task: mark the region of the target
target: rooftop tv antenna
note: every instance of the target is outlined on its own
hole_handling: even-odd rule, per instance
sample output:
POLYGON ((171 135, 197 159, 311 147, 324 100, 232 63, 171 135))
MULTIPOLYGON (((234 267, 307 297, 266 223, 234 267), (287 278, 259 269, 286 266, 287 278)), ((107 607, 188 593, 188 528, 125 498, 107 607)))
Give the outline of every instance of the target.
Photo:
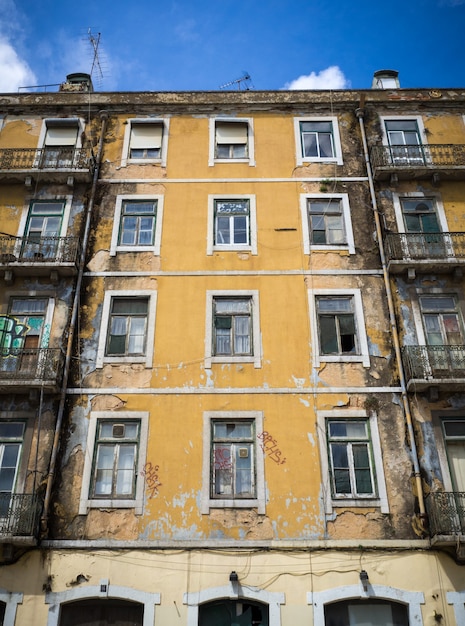
POLYGON ((224 84, 219 87, 220 89, 235 88, 237 87, 238 90, 250 90, 254 88, 250 74, 248 72, 244 71, 241 77, 231 81, 224 84))
POLYGON ((97 76, 96 75, 97 82, 101 82, 103 78, 103 73, 101 64, 99 56, 99 48, 101 33, 98 33, 96 37, 92 33, 91 28, 89 28, 87 34, 89 42, 91 45, 93 53, 93 57, 92 64, 90 72, 91 77, 93 77, 94 71, 96 72, 97 76))

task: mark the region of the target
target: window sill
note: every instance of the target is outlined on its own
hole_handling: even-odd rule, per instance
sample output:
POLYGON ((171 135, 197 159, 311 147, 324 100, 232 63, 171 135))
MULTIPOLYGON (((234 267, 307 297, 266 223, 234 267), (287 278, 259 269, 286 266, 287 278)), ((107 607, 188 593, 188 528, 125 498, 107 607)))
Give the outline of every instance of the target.
POLYGON ((261 368, 261 359, 253 356, 236 357, 230 356, 213 356, 205 359, 205 369, 211 369, 212 365, 216 363, 221 364, 241 364, 250 363, 254 364, 254 368, 261 368))
POLYGON ((132 357, 129 356, 125 357, 104 357, 103 362, 96 364, 96 369, 101 369, 107 365, 137 364, 142 364, 148 369, 152 368, 152 363, 147 363, 147 356, 137 357, 132 357))
POLYGON ((232 158, 228 159, 217 159, 215 158, 213 162, 209 165, 214 165, 218 163, 245 163, 250 165, 251 166, 255 166, 255 162, 254 162, 249 158, 240 158, 236 159, 232 158))
POLYGON ((209 514, 211 509, 219 509, 228 508, 232 509, 245 508, 256 508, 259 514, 265 514, 265 503, 258 499, 210 499, 207 504, 207 509, 202 510, 202 514, 209 514))
POLYGON ((319 365, 322 363, 361 363, 365 367, 370 367, 370 359, 369 355, 344 355, 324 356, 318 355, 315 360, 315 365, 319 365))
POLYGON ((99 510, 108 509, 134 509, 135 515, 142 515, 143 511, 143 504, 137 500, 133 499, 127 500, 94 499, 81 502, 79 510, 79 515, 87 514, 90 509, 101 509, 99 510))
MULTIPOLYGON (((378 498, 362 498, 358 499, 350 498, 345 499, 343 498, 333 499, 331 501, 331 512, 334 513, 336 509, 359 508, 374 508, 381 509, 381 513, 390 513, 387 504, 378 498)), ((332 514, 327 511, 327 513, 332 514)))
POLYGON ((115 256, 120 253, 126 253, 130 252, 134 253, 145 252, 151 252, 155 255, 159 255, 159 253, 154 246, 130 246, 124 247, 119 245, 116 249, 110 252, 110 256, 115 256))
POLYGON ((298 165, 303 166, 314 163, 325 163, 332 164, 343 165, 342 159, 336 156, 337 157, 324 158, 320 158, 316 157, 312 158, 302 158, 302 160, 298 162, 298 165))

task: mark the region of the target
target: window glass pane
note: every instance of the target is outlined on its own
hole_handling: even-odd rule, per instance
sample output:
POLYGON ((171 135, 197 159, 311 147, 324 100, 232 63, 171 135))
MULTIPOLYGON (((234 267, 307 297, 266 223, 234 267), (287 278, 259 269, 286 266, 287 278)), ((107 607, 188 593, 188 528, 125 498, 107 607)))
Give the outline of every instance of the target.
POLYGON ((47 203, 35 203, 31 206, 30 213, 36 215, 49 215, 56 214, 61 215, 64 210, 64 203, 47 203))
POLYGON ((216 311, 218 313, 248 313, 250 308, 250 299, 227 299, 219 298, 215 299, 216 311))
POLYGON ((133 484, 135 465, 135 445, 120 445, 119 448, 118 462, 116 484, 116 495, 132 495, 133 491, 133 484))
POLYGON ((440 310, 445 311, 455 311, 455 301, 453 297, 446 297, 442 296, 438 297, 429 297, 425 296, 420 298, 421 306, 423 310, 438 311, 440 310))
POLYGON ((300 122, 302 131, 313 131, 321 133, 323 132, 332 133, 332 121, 308 121, 304 122, 300 122))
POLYGON ((249 205, 248 200, 239 201, 238 199, 233 201, 216 201, 215 204, 217 214, 229 214, 240 215, 238 214, 247 215, 249 212, 249 205))
POLYGON ((302 138, 303 142, 303 152, 304 156, 309 157, 318 157, 317 134, 304 133, 302 138))
POLYGON ((240 444, 235 446, 236 452, 236 487, 235 491, 236 495, 252 495, 252 457, 251 453, 252 449, 251 445, 240 444))
POLYGON ((0 422, 0 438, 4 439, 7 438, 22 438, 24 430, 24 424, 16 422, 0 422))
POLYGON ((235 324, 235 354, 250 354, 250 317, 237 316, 234 318, 235 324))
POLYGON ((327 298, 317 298, 318 307, 319 311, 324 312, 348 312, 352 311, 352 298, 329 297, 327 298))
POLYGON ((226 329, 216 328, 216 347, 215 354, 220 355, 231 355, 231 335, 230 330, 226 329))
POLYGON ((465 437, 465 420, 443 420, 443 425, 446 436, 451 437, 465 437))
POLYGON ((417 132, 418 130, 417 124, 416 120, 388 120, 385 122, 387 131, 399 130, 404 131, 410 131, 417 132))
POLYGON ((246 217, 237 216, 233 218, 234 222, 234 243, 238 244, 241 243, 248 243, 247 229, 247 225, 248 221, 246 217))
POLYGON ((320 132, 319 136, 319 141, 320 157, 324 158, 335 156, 334 155, 332 143, 332 136, 329 134, 321 134, 320 132))
POLYGON ((339 352, 337 337, 335 317, 324 316, 320 316, 319 320, 320 328, 320 346, 322 354, 335 354, 339 352))
POLYGON ((222 217, 218 216, 216 219, 216 242, 214 243, 221 244, 230 244, 230 217, 222 217))
POLYGON ((113 467, 115 447, 111 445, 104 445, 106 446, 99 445, 97 452, 96 467, 95 490, 95 495, 111 495, 113 467))
POLYGON ((252 437, 252 423, 245 421, 233 422, 221 422, 223 421, 214 422, 213 426, 214 432, 214 437, 223 439, 228 438, 239 439, 252 437))
POLYGON ((136 299, 114 298, 112 301, 112 312, 121 314, 125 313, 134 315, 135 314, 146 314, 147 310, 148 303, 147 299, 136 299))
POLYGON ((127 215, 128 214, 136 214, 140 215, 145 214, 155 214, 155 207, 156 203, 151 201, 152 202, 123 202, 123 213, 127 215))
POLYGON ((348 420, 335 422, 336 421, 329 421, 329 433, 331 437, 363 438, 367 438, 366 424, 365 422, 348 420))

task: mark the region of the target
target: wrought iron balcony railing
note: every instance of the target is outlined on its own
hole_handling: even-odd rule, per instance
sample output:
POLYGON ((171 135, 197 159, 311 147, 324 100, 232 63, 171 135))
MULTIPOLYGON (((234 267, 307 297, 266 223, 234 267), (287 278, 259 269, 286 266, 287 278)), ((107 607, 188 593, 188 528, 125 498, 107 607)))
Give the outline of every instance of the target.
POLYGON ((57 146, 39 149, 31 148, 6 148, 0 149, 0 171, 21 171, 44 170, 65 170, 68 172, 71 170, 89 170, 93 168, 94 161, 92 151, 88 148, 62 147, 57 146))
POLYGON ((25 266, 51 264, 76 264, 80 253, 80 242, 78 237, 43 237, 31 235, 23 238, 3 236, 0 236, 0 266, 20 265, 25 266))
POLYGON ((432 537, 439 535, 452 535, 465 534, 465 492, 435 492, 427 495, 425 501, 429 519, 430 533, 432 537))
POLYGON ((461 379, 465 380, 465 345, 455 345, 413 346, 409 345, 402 348, 402 359, 407 380, 425 380, 436 383, 445 382, 452 380, 461 379))
POLYGON ((465 263, 465 233, 390 233, 386 235, 385 242, 385 246, 386 256, 388 261, 409 261, 437 260, 441 261, 462 259, 465 263))
POLYGON ((20 494, 0 493, 0 538, 32 536, 37 538, 38 534, 42 502, 36 494, 20 494))
POLYGON ((373 146, 370 152, 370 160, 375 178, 382 178, 383 172, 387 175, 397 172, 401 175, 401 171, 410 170, 410 176, 418 169, 417 175, 422 173, 427 176, 434 172, 446 172, 450 175, 454 173, 461 178, 465 178, 465 144, 430 144, 429 145, 373 146))
POLYGON ((61 372, 62 358, 62 351, 58 348, 28 348, 0 347, 0 385, 7 383, 16 385, 25 384, 29 386, 40 385, 43 383, 52 384, 52 385, 58 381, 61 372))

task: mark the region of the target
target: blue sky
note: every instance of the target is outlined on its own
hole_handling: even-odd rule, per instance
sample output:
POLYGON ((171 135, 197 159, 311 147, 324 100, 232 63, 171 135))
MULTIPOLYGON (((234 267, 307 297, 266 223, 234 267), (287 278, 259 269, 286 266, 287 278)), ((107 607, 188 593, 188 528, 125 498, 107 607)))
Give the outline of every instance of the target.
POLYGON ((93 57, 88 31, 96 38, 100 32, 99 57, 103 74, 93 72, 94 85, 98 91, 154 91, 213 90, 248 73, 252 76, 249 85, 258 90, 307 88, 312 89, 370 88, 374 71, 385 68, 399 70, 401 87, 465 87, 465 0, 391 0, 387 3, 368 0, 183 0, 79 0, 0 0, 0 92, 14 92, 23 86, 61 83, 68 73, 91 70, 93 57))

